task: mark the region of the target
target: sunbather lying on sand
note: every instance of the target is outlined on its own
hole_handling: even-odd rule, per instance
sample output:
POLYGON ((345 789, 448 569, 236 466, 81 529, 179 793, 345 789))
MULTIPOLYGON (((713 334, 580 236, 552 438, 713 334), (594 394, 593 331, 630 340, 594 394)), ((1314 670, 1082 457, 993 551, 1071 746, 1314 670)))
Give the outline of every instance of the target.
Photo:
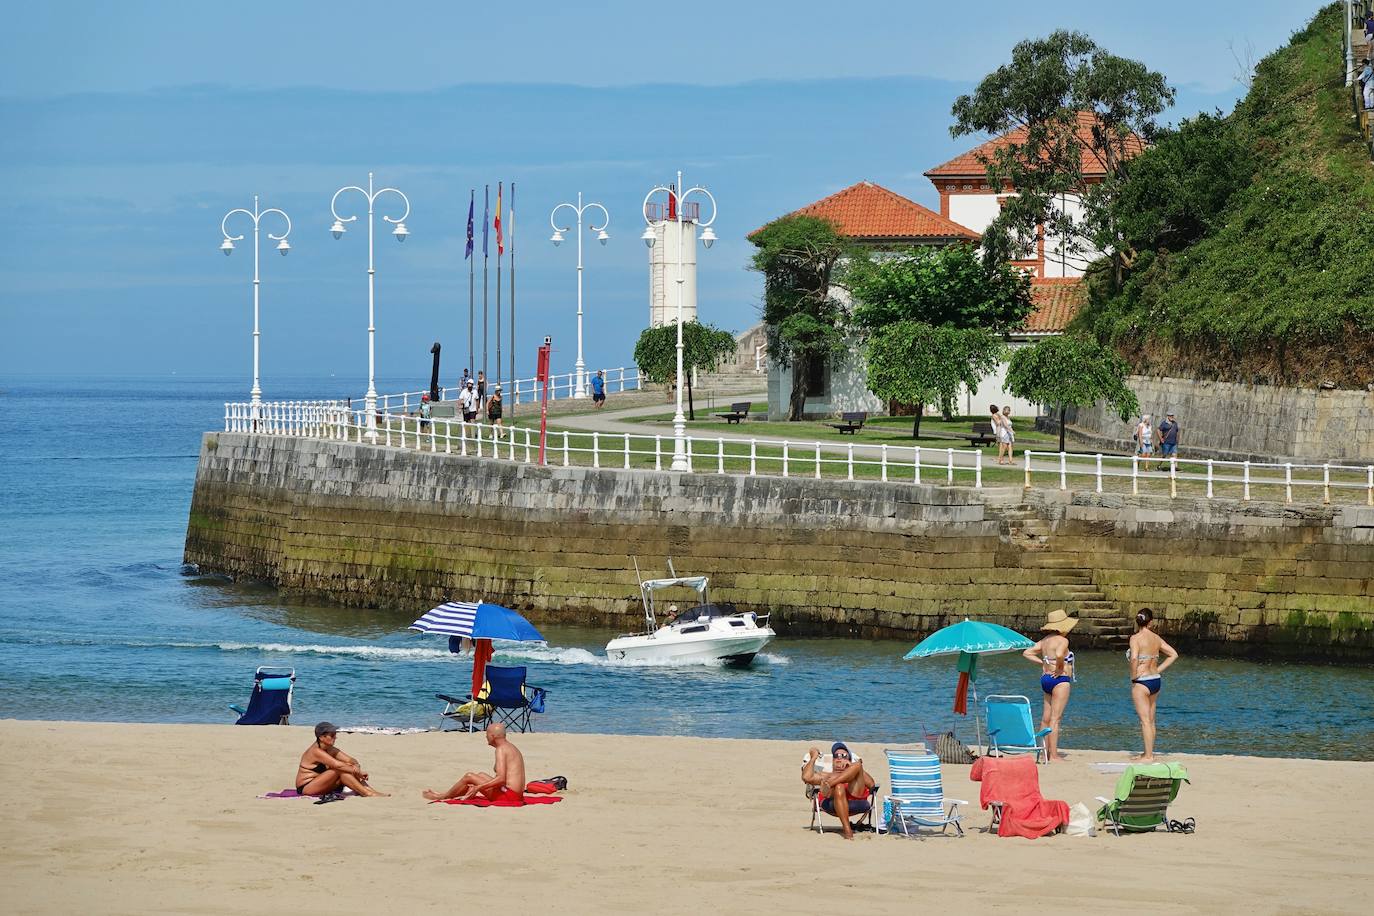
POLYGON ((505 727, 500 724, 491 724, 485 731, 487 743, 495 750, 494 775, 481 772, 469 772, 464 775, 446 792, 441 794, 427 788, 422 794, 425 798, 434 801, 471 798, 479 794, 493 801, 500 801, 515 805, 523 804, 526 784, 524 760, 520 751, 507 739, 505 727))
POLYGON ((296 791, 302 795, 319 796, 346 787, 361 796, 387 796, 367 785, 368 773, 362 769, 358 761, 336 747, 337 729, 331 722, 321 722, 315 726, 315 741, 301 757, 295 783, 296 791))
POLYGON ((816 762, 820 755, 819 748, 811 748, 801 775, 803 783, 820 788, 820 806, 823 811, 840 819, 844 839, 853 839, 853 827, 850 820, 851 815, 861 815, 870 810, 871 801, 869 797, 876 781, 864 770, 862 762, 854 759, 847 746, 838 740, 832 746, 831 754, 833 773, 816 773, 816 762))

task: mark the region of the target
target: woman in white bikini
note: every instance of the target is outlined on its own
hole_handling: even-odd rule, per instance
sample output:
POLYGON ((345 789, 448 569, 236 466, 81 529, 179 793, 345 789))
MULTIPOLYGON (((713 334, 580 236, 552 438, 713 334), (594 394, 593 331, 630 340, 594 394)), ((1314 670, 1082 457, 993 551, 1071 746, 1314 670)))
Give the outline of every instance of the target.
POLYGON ((1156 731, 1156 708, 1158 696, 1162 686, 1162 672, 1178 659, 1178 652, 1152 630, 1153 612, 1148 608, 1142 608, 1136 615, 1137 632, 1131 637, 1127 654, 1130 671, 1130 688, 1133 703, 1141 722, 1144 749, 1139 758, 1142 762, 1153 762, 1156 731), (1161 654, 1165 659, 1160 662, 1161 654))
POLYGON ((1069 617, 1062 608, 1050 612, 1042 631, 1048 634, 1032 647, 1025 650, 1023 656, 1041 666, 1042 672, 1040 684, 1043 695, 1041 729, 1049 728, 1050 732, 1046 737, 1046 763, 1054 762, 1063 756, 1058 751, 1058 739, 1062 717, 1070 695, 1075 660, 1066 637, 1079 620, 1069 617))

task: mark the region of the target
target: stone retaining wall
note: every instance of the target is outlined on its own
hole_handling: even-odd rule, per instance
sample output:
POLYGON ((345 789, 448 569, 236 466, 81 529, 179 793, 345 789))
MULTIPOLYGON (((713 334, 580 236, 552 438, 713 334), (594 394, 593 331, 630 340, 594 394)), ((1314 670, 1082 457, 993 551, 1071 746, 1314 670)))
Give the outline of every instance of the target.
POLYGON ((773 623, 786 634, 920 635, 968 614, 1033 632, 1048 611, 1086 597, 1093 617, 1074 637, 1109 642, 1142 604, 1161 612, 1164 630, 1184 646, 1329 658, 1374 659, 1374 510, 1177 501, 1046 491, 950 489, 906 484, 541 467, 348 443, 219 433, 204 438, 187 535, 185 558, 203 569, 274 582, 287 590, 353 606, 384 606, 417 613, 446 598, 480 596, 526 610, 537 621, 571 621, 625 627, 639 615, 633 557, 647 574, 662 574, 666 556, 679 572, 711 575, 714 599, 773 614, 773 623))
MULTIPOLYGON (((1180 451, 1192 448, 1238 459, 1290 458, 1317 461, 1352 461, 1362 465, 1374 461, 1374 392, 1343 390, 1314 390, 1157 377, 1132 376, 1127 382, 1139 399, 1142 411, 1151 413, 1156 425, 1170 408, 1176 412, 1182 428, 1180 451)), ((1131 449, 1132 423, 1125 423, 1102 403, 1086 409, 1069 409, 1065 419, 1070 427, 1109 441, 1128 453, 1131 449)))

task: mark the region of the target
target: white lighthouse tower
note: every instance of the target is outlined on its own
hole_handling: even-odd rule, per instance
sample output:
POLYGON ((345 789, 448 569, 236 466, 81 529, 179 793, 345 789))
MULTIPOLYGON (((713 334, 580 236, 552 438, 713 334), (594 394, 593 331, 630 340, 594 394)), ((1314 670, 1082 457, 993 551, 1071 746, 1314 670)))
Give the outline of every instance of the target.
POLYGON ((678 314, 677 283, 680 265, 682 280, 682 319, 685 323, 697 320, 697 260, 696 247, 701 204, 691 201, 682 203, 681 221, 677 210, 679 203, 677 186, 671 186, 667 204, 652 202, 645 205, 645 216, 655 240, 649 248, 649 281, 650 327, 657 327, 676 322, 678 314))

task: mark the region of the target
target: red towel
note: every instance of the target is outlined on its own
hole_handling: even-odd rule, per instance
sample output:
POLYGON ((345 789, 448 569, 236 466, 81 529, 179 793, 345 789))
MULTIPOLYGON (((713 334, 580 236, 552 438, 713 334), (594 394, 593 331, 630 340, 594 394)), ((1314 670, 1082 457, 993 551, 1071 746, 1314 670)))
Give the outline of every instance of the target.
POLYGON ((969 689, 969 673, 961 671, 958 676, 953 710, 956 714, 967 715, 967 701, 969 689))
POLYGON ((1003 803, 1003 812, 998 831, 999 837, 1020 836, 1032 839, 1050 834, 1069 821, 1070 814, 1067 802, 1044 799, 1039 788, 1037 764, 1031 754, 1012 757, 981 757, 972 765, 970 779, 981 782, 980 803, 984 810, 994 801, 1003 803))
POLYGON ((477 796, 467 799, 444 799, 444 803, 452 805, 470 805, 480 807, 515 807, 538 804, 552 804, 563 800, 562 796, 548 795, 525 794, 522 802, 517 802, 513 799, 501 798, 494 801, 481 796, 477 796))

